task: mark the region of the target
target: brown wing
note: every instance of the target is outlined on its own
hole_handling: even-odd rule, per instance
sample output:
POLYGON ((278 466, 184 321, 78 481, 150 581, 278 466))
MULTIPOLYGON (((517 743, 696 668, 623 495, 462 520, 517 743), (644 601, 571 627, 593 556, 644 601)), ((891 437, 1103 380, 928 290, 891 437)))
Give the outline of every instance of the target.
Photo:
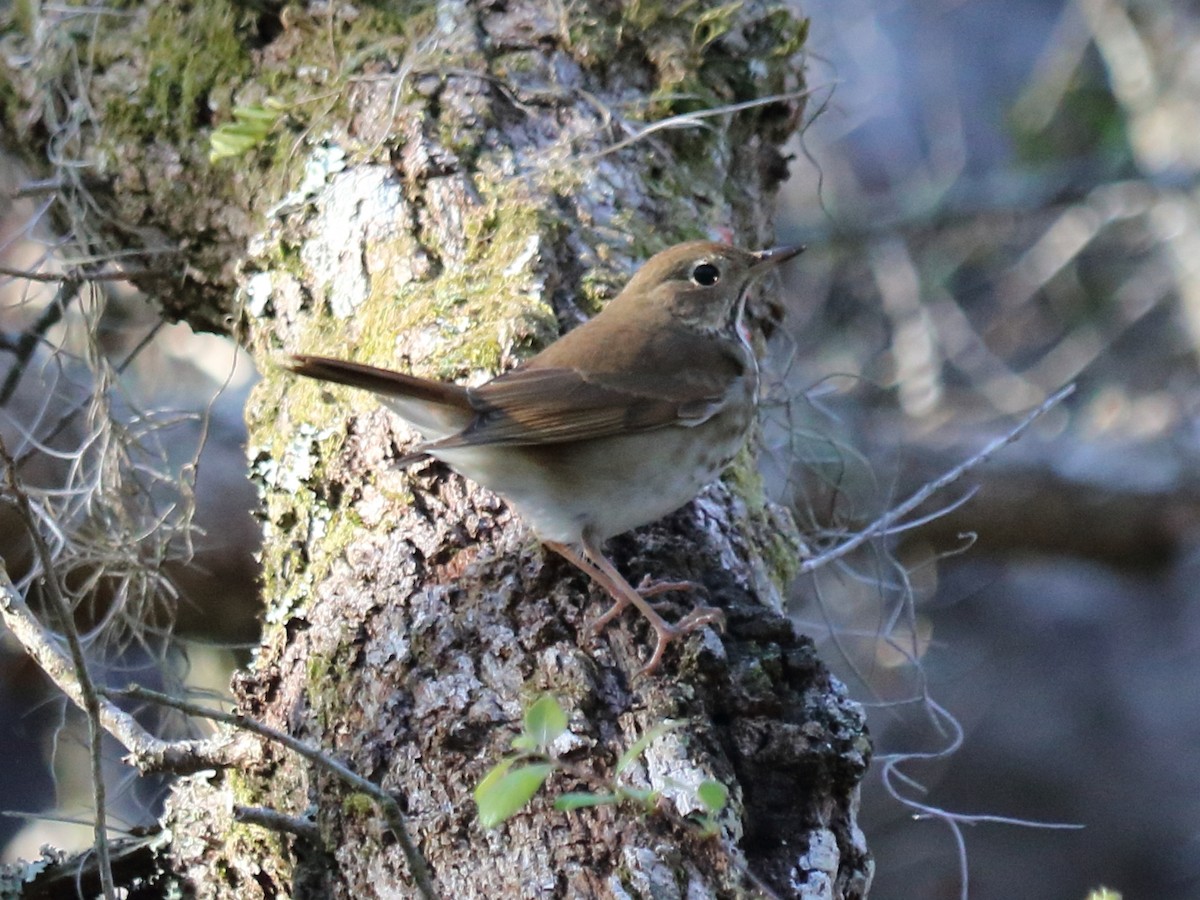
POLYGON ((428 445, 427 449, 500 443, 523 445, 566 442, 646 430, 672 425, 698 425, 723 407, 729 386, 746 370, 743 362, 734 356, 721 356, 702 369, 686 364, 648 379, 645 373, 583 373, 573 368, 532 365, 517 369, 468 392, 477 417, 460 433, 428 445))

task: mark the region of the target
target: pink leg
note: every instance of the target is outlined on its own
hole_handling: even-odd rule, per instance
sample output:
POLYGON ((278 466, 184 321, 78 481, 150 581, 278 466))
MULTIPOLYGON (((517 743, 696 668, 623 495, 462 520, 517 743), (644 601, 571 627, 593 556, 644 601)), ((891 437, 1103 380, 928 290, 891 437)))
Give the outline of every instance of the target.
MULTIPOLYGON (((634 605, 649 622, 657 637, 654 653, 640 673, 647 674, 657 669, 671 640, 707 624, 724 620, 724 613, 716 608, 698 607, 676 625, 666 622, 638 590, 634 589, 608 560, 592 540, 585 534, 581 552, 570 546, 552 542, 545 543, 549 548, 558 553, 601 585, 615 601, 612 607, 593 623, 593 629, 602 628, 629 605, 634 605)), ((649 584, 644 580, 642 586, 654 595, 670 590, 692 589, 696 586, 688 582, 649 584)))
POLYGON ((652 581, 649 574, 642 579, 636 589, 637 593, 644 598, 649 598, 670 592, 692 592, 699 589, 699 584, 689 581, 652 581))

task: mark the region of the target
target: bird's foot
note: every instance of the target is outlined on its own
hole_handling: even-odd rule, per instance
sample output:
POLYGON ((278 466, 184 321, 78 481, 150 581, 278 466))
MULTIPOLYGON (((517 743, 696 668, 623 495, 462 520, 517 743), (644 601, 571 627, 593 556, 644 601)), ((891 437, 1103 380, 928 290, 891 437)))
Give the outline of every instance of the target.
POLYGON ((647 574, 638 585, 636 589, 640 596, 647 599, 665 593, 677 591, 682 592, 694 592, 700 589, 700 584, 690 581, 655 581, 647 574))
POLYGON ((655 671, 661 663, 667 647, 672 640, 710 624, 716 624, 718 628, 724 630, 725 616, 723 610, 713 607, 698 607, 678 622, 672 625, 660 619, 656 622, 651 619, 651 624, 656 633, 656 644, 654 652, 647 664, 641 669, 639 674, 646 675, 655 671))
MULTIPOLYGON (((699 590, 700 584, 690 581, 653 581, 648 574, 642 580, 636 588, 637 593, 644 599, 655 597, 665 593, 676 591, 683 592, 693 592, 699 590)), ((631 602, 622 596, 614 602, 604 613, 591 623, 590 627, 593 633, 597 633, 620 614, 631 602)))

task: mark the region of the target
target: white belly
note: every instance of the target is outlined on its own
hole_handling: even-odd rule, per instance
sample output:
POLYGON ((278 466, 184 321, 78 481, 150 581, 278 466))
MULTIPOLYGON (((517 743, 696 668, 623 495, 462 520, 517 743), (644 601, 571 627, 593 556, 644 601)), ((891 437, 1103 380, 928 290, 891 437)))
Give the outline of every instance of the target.
POLYGON ((434 455, 462 474, 504 497, 542 540, 578 544, 585 530, 600 541, 656 520, 683 506, 722 471, 742 445, 752 412, 744 408, 733 422, 723 413, 699 427, 674 427, 594 441, 525 447, 485 446, 434 451, 434 455), (725 439, 711 440, 718 433, 725 439))

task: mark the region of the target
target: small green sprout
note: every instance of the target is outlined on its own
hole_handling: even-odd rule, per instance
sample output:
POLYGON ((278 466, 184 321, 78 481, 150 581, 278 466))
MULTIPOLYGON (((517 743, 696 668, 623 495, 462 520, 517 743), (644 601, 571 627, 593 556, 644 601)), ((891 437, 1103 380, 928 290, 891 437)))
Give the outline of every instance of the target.
POLYGON ((286 110, 285 105, 269 97, 262 105, 237 106, 231 111, 235 121, 219 126, 210 135, 209 163, 214 163, 221 160, 240 156, 264 142, 286 110))
MULTIPOLYGON (((559 702, 551 695, 542 695, 527 708, 524 714, 522 732, 512 740, 512 751, 489 770, 474 791, 480 822, 486 828, 497 827, 525 807, 554 770, 570 769, 569 765, 554 758, 551 749, 555 741, 567 731, 568 717, 559 702)), ((607 785, 608 791, 594 792, 586 791, 564 793, 554 800, 554 809, 567 812, 587 808, 626 803, 632 804, 647 814, 655 812, 661 797, 660 791, 619 785, 615 781, 607 785)), ((696 789, 696 800, 704 810, 697 823, 705 836, 718 833, 716 818, 727 804, 729 792, 725 785, 713 780, 705 780, 696 789)), ((685 724, 677 721, 667 721, 650 729, 620 755, 615 767, 614 778, 626 770, 659 738, 685 724)))

